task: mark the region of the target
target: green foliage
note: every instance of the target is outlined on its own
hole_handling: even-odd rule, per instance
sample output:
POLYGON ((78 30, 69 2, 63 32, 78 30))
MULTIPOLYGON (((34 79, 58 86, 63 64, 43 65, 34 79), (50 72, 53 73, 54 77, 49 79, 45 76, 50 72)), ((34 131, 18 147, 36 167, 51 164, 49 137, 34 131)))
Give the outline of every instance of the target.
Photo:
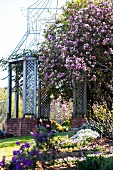
POLYGON ((62 124, 62 126, 71 127, 71 120, 69 119, 67 120, 65 120, 62 124))
MULTIPOLYGON (((67 149, 65 148, 72 149, 73 147, 73 150, 80 149, 81 151, 83 147, 83 151, 85 146, 85 150, 89 150, 92 148, 88 147, 88 143, 95 140, 96 139, 100 136, 97 132, 90 129, 82 129, 80 130, 79 130, 73 138, 72 140, 66 140, 66 139, 62 142, 60 144, 60 148, 63 149, 67 149)), ((99 147, 95 147, 95 150, 99 150, 100 149, 99 147)))
POLYGON ((2 123, 4 120, 6 116, 7 108, 7 88, 0 88, 0 122, 1 126, 0 129, 2 129, 3 124, 2 123))
POLYGON ((55 121, 51 121, 51 127, 52 129, 56 129, 58 123, 55 121))
POLYGON ((106 169, 111 170, 113 170, 113 156, 106 158, 102 156, 98 156, 92 157, 87 156, 86 159, 87 160, 81 161, 77 161, 77 170, 84 170, 82 169, 87 170, 98 170, 96 169, 101 170, 108 170, 106 169))
MULTIPOLYGON (((8 92, 7 88, 0 88, 0 122, 1 126, 0 129, 2 129, 4 125, 3 124, 4 119, 8 116, 6 115, 7 113, 7 101, 8 99, 7 92, 8 94, 7 90, 8 92)), ((19 94, 19 114, 18 112, 20 118, 21 116, 22 118, 22 108, 23 102, 21 97, 19 94)), ((10 116, 14 117, 14 113, 15 105, 14 107, 15 103, 15 96, 13 92, 12 95, 12 102, 11 100, 12 104, 11 102, 12 108, 12 115, 10 116)))
POLYGON ((101 134, 105 136, 110 138, 112 133, 113 133, 113 116, 112 111, 113 113, 112 109, 111 111, 108 110, 106 104, 101 105, 95 104, 93 107, 94 113, 93 117, 89 119, 91 124, 92 122, 94 126, 100 133, 101 131, 101 134))
POLYGON ((0 88, 0 100, 2 100, 6 101, 7 99, 7 88, 0 88))
POLYGON ((33 136, 36 143, 37 148, 40 149, 46 149, 50 147, 51 145, 51 139, 53 139, 53 133, 47 129, 47 128, 43 126, 39 126, 37 129, 37 131, 33 133, 33 136))
MULTIPOLYGON (((21 145, 22 144, 26 142, 27 142, 32 145, 34 146, 35 144, 34 140, 32 136, 24 136, 22 137, 17 137, 9 138, 1 139, 0 142, 0 161, 1 161, 3 156, 5 155, 6 156, 6 160, 9 161, 10 161, 12 156, 12 152, 13 150, 17 150, 19 149, 17 145, 16 147, 16 141, 20 141, 21 145)), ((73 132, 65 132, 61 133, 55 133, 53 138, 51 142, 52 142, 52 146, 55 145, 56 145, 56 144, 60 139, 61 141, 65 139, 66 135, 69 135, 69 137, 73 135, 73 132)), ((40 130, 42 130, 45 134, 45 130, 44 128, 40 128, 40 130)), ((34 137, 36 137, 35 135, 37 134, 35 132, 34 137)))

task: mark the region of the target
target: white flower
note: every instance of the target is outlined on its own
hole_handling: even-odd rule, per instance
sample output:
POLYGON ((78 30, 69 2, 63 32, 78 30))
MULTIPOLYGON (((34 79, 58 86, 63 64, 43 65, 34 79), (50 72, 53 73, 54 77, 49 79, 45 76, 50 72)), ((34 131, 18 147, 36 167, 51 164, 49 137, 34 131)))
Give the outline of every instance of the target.
POLYGON ((79 130, 76 134, 76 136, 79 140, 83 141, 81 140, 94 139, 95 139, 100 136, 99 133, 90 129, 83 129, 79 130))

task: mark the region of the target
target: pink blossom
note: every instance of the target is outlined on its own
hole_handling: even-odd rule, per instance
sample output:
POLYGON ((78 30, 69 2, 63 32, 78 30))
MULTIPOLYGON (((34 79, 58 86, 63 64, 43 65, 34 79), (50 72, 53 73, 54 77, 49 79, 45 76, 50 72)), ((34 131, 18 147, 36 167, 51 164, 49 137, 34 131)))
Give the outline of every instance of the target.
POLYGON ((110 52, 110 54, 113 54, 113 49, 111 48, 109 48, 110 52))

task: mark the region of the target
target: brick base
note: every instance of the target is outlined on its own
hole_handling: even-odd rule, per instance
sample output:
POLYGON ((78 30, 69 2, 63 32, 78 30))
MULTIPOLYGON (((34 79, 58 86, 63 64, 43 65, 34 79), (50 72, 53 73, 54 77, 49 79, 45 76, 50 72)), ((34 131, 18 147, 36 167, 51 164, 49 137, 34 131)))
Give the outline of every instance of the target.
POLYGON ((71 127, 74 128, 78 126, 80 127, 81 126, 85 123, 86 123, 86 119, 84 118, 73 118, 71 122, 71 127))
MULTIPOLYGON (((13 118, 9 119, 6 119, 5 122, 4 127, 5 125, 5 131, 9 133, 14 135, 15 136, 26 136, 31 134, 31 132, 33 132, 37 130, 36 128, 40 123, 39 119, 35 118, 13 118)), ((46 124, 49 124, 51 128, 51 123, 50 121, 47 121, 43 122, 46 127, 46 124)))

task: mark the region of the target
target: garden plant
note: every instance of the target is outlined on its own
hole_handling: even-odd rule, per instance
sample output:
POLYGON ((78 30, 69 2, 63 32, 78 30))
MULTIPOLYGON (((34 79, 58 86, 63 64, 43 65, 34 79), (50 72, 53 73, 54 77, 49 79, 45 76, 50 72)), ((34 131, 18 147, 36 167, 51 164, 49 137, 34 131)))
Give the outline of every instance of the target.
MULTIPOLYGON (((13 155, 11 160, 8 163, 5 159, 5 157, 4 155, 0 163, 0 166, 5 169, 5 168, 11 170, 16 169, 14 170, 23 169, 34 169, 39 166, 38 165, 37 163, 40 161, 42 165, 42 167, 45 167, 45 165, 52 164, 55 162, 54 157, 55 152, 57 152, 59 146, 58 142, 53 139, 54 136, 50 130, 48 133, 48 129, 43 126, 41 126, 37 128, 37 132, 32 133, 32 135, 35 141, 35 143, 33 146, 32 142, 30 145, 27 141, 23 144, 21 146, 19 141, 15 142, 17 143, 15 144, 19 146, 19 149, 13 151, 13 155), (48 153, 48 150, 52 152, 48 153), (54 155, 51 155, 52 154, 54 155)), ((91 132, 90 133, 90 135, 87 133, 84 135, 85 134, 81 132, 83 131, 78 132, 78 134, 76 134, 76 136, 75 143, 77 139, 78 138, 85 136, 85 139, 81 138, 81 141, 78 142, 80 142, 85 141, 83 140, 90 141, 92 138, 92 134, 97 134, 90 130, 85 130, 85 132, 91 132)), ((67 142, 67 145, 65 145, 65 148, 69 148, 67 142)), ((59 140, 60 142, 60 138, 59 136, 59 140)), ((93 136, 94 138, 96 137, 94 136, 93 136)), ((65 137, 64 139, 66 139, 65 137)), ((98 135, 97 136, 98 138, 98 135)), ((68 140, 68 137, 67 138, 68 140)), ((62 139, 61 140, 62 142, 62 139)))
MULTIPOLYGON (((44 169, 48 166, 56 164, 60 164, 67 163, 69 170, 69 161, 76 166, 77 170, 100 170, 113 169, 113 160, 112 149, 110 150, 108 158, 106 152, 101 152, 96 155, 85 155, 84 152, 89 150, 94 152, 95 149, 97 151, 102 150, 97 146, 89 146, 90 142, 92 142, 96 139, 100 139, 103 137, 110 137, 110 133, 113 133, 112 118, 113 88, 113 64, 112 60, 113 56, 113 3, 109 1, 90 1, 85 0, 81 1, 75 1, 69 2, 62 7, 63 12, 59 19, 55 23, 48 26, 46 30, 44 30, 45 41, 41 45, 37 57, 41 60, 39 68, 39 76, 45 83, 45 88, 48 88, 49 94, 54 96, 54 100, 61 96, 62 102, 71 100, 73 95, 72 77, 75 77, 78 87, 82 80, 87 77, 87 96, 88 110, 87 108, 89 125, 88 123, 89 128, 84 127, 84 129, 78 130, 71 138, 65 135, 63 141, 60 137, 55 140, 54 133, 48 129, 48 125, 45 127, 41 125, 37 127, 37 131, 32 133, 35 143, 33 144, 26 142, 21 145, 19 140, 16 143, 19 149, 13 151, 13 156, 9 162, 6 161, 5 154, 0 162, 1 168, 11 170, 32 170, 40 166, 44 169), (67 156, 66 160, 62 155, 62 159, 56 159, 55 154, 58 156, 63 152, 72 152, 77 150, 83 153, 85 159, 79 160, 73 157, 72 162, 67 156), (106 108, 102 106, 105 104, 106 108)), ((56 131, 62 132, 70 130, 66 127, 70 125, 70 117, 68 114, 68 120, 59 125, 58 122, 53 121, 52 128, 54 127, 56 131)))
POLYGON ((57 22, 48 26, 44 33, 45 37, 45 42, 41 46, 38 54, 42 62, 40 64, 40 75, 49 86, 50 93, 54 94, 56 98, 61 94, 62 98, 67 100, 72 98, 72 77, 75 76, 76 81, 79 85, 79 83, 86 73, 87 76, 87 84, 88 92, 87 97, 88 103, 88 107, 90 110, 95 102, 102 104, 103 100, 106 101, 108 109, 111 110, 112 106, 112 93, 113 89, 112 82, 112 75, 113 65, 112 60, 113 52, 112 45, 113 39, 112 35, 113 23, 113 6, 112 2, 98 1, 73 1, 68 3, 62 8, 63 12, 61 16, 57 22))

